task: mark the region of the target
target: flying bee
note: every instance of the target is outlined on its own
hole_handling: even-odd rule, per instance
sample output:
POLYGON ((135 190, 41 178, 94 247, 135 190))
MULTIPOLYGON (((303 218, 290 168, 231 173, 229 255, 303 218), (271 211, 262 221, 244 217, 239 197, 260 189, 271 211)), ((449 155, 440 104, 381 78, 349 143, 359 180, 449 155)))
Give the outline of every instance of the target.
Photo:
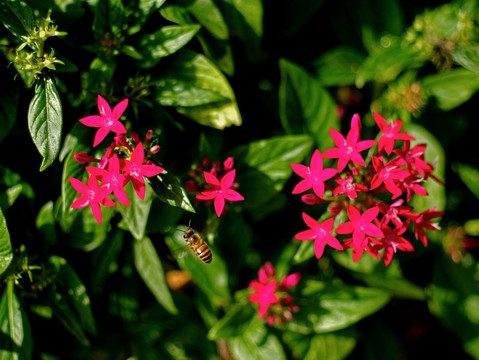
POLYGON ((204 263, 209 264, 212 260, 212 254, 210 249, 206 243, 199 234, 195 233, 193 229, 189 225, 184 233, 183 237, 191 250, 193 250, 194 254, 200 258, 204 263))

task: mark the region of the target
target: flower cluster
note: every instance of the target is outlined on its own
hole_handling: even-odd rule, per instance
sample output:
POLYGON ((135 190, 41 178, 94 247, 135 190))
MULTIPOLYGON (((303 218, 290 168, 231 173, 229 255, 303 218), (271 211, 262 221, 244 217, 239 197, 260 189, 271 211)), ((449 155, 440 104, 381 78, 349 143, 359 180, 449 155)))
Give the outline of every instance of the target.
POLYGON ((74 159, 81 164, 97 163, 97 166, 86 166, 89 176, 87 184, 75 178, 69 178, 74 189, 83 194, 73 202, 72 208, 79 209, 91 206, 92 213, 99 224, 101 224, 101 211, 100 204, 104 206, 115 206, 115 202, 108 197, 112 193, 121 204, 129 207, 129 202, 124 188, 130 181, 136 193, 143 200, 145 196, 145 183, 144 178, 159 175, 164 169, 145 159, 145 146, 152 155, 160 150, 158 145, 151 146, 152 130, 148 131, 143 142, 139 140, 138 134, 131 132, 131 142, 123 135, 127 132, 120 119, 128 104, 128 99, 124 99, 111 110, 105 99, 98 95, 98 107, 100 115, 88 116, 79 120, 84 125, 98 128, 94 138, 93 146, 100 144, 111 131, 117 135, 100 160, 85 153, 74 153, 74 159))
POLYGON ((267 318, 267 323, 271 326, 276 323, 283 325, 285 321, 290 321, 292 318, 292 313, 299 310, 298 306, 294 304, 292 297, 287 292, 289 289, 297 285, 301 277, 301 273, 294 273, 283 277, 279 283, 275 277, 275 270, 272 263, 268 262, 258 270, 258 280, 250 281, 249 288, 254 291, 249 298, 249 302, 259 304, 258 313, 261 319, 267 318))
POLYGON ((376 140, 360 140, 361 121, 357 114, 353 116, 350 130, 346 137, 333 128, 329 131, 336 147, 326 150, 322 155, 317 149, 313 154, 309 168, 301 164, 291 164, 293 171, 303 178, 293 189, 293 194, 298 194, 313 188, 313 193, 302 195, 302 201, 309 205, 328 203, 332 216, 320 223, 304 212, 303 219, 309 229, 296 234, 296 240, 314 241, 315 254, 318 259, 322 256, 326 244, 337 250, 353 249, 353 260, 357 261, 365 251, 377 258, 381 258, 381 249, 384 262, 388 266, 397 250, 414 251, 413 245, 402 236, 411 224, 414 229, 415 237, 426 246, 428 241, 425 230, 439 230, 439 225, 431 221, 444 213, 431 209, 418 213, 413 212, 412 206, 407 205, 414 195, 426 196, 428 191, 421 185, 429 178, 439 181, 432 173, 434 167, 424 159, 426 144, 419 144, 411 147, 412 136, 402 131, 402 120, 396 120, 389 125, 378 113, 373 114, 380 131, 376 147, 376 140), (323 168, 323 158, 337 159, 337 168, 323 168), (349 220, 337 225, 341 211, 346 211, 349 220), (361 153, 370 148, 371 160, 367 165, 361 153), (334 232, 338 235, 346 235, 342 243, 331 233, 335 224, 334 232), (400 147, 394 146, 401 143, 400 147))
POLYGON ((193 192, 200 192, 196 196, 196 200, 204 200, 208 206, 213 200, 215 211, 218 217, 222 216, 225 206, 226 200, 231 201, 239 201, 244 200, 243 196, 236 191, 238 187, 238 183, 234 182, 237 170, 233 169, 234 161, 232 157, 228 157, 223 163, 223 169, 221 169, 221 163, 217 161, 212 166, 209 158, 204 158, 201 166, 197 165, 192 169, 190 169, 188 173, 192 179, 187 180, 185 186, 188 191, 193 192), (204 181, 200 175, 203 171, 204 181))

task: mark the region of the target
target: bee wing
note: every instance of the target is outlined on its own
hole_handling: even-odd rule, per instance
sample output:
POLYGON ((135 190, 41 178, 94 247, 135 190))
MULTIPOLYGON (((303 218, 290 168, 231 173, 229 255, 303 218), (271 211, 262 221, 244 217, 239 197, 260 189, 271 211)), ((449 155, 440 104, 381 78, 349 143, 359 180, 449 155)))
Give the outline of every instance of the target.
POLYGON ((179 247, 178 248, 170 252, 175 259, 180 259, 184 257, 185 257, 189 250, 190 251, 191 251, 187 245, 179 247))

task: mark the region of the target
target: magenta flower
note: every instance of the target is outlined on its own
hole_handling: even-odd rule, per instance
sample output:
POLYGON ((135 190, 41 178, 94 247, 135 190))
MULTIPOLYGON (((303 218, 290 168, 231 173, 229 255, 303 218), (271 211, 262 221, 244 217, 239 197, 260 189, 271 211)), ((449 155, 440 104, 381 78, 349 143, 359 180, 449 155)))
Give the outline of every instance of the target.
POLYGON ((430 219, 436 218, 441 216, 445 213, 441 211, 435 211, 437 208, 433 208, 422 212, 418 214, 410 213, 405 216, 411 220, 414 225, 415 237, 419 240, 427 247, 428 240, 424 229, 431 230, 439 230, 441 229, 438 223, 432 223, 430 219))
POLYGON ((124 189, 125 181, 124 175, 120 173, 120 166, 118 157, 115 153, 108 163, 108 170, 102 169, 98 167, 86 167, 86 169, 90 174, 94 176, 99 180, 109 189, 109 193, 113 192, 119 202, 128 207, 129 207, 129 203, 128 198, 124 189))
POLYGON ((372 162, 375 172, 374 176, 371 180, 371 190, 378 188, 382 184, 384 184, 386 188, 393 196, 395 198, 401 195, 403 191, 399 186, 400 182, 406 178, 411 174, 402 168, 395 165, 390 165, 391 162, 384 164, 384 161, 382 157, 378 157, 373 155, 372 158, 372 162))
POLYGON ((267 313, 270 306, 271 305, 278 303, 280 299, 278 297, 275 293, 277 284, 276 280, 271 280, 265 284, 254 280, 250 283, 249 288, 254 289, 256 293, 252 293, 249 298, 249 302, 258 303, 259 307, 258 311, 260 318, 264 319, 267 313))
POLYGON ((403 237, 401 236, 407 229, 407 227, 397 228, 393 229, 386 225, 385 224, 382 228, 384 235, 384 237, 379 245, 375 245, 375 250, 377 251, 384 248, 383 255, 383 259, 386 266, 388 266, 390 263, 394 254, 398 250, 410 252, 414 251, 414 247, 403 237))
POLYGON ((375 140, 364 140, 358 142, 359 136, 359 126, 352 126, 346 138, 338 131, 334 129, 330 129, 330 133, 333 140, 337 147, 326 150, 323 154, 323 158, 338 158, 338 162, 337 166, 338 172, 342 171, 350 161, 355 163, 364 167, 366 166, 365 162, 360 153, 361 152, 371 147, 375 144, 375 140))
POLYGON ((160 166, 148 164, 144 164, 144 155, 143 144, 140 142, 135 148, 131 156, 130 160, 122 159, 121 166, 125 176, 125 185, 130 179, 135 191, 139 197, 143 200, 145 195, 145 188, 144 177, 150 177, 155 176, 161 173, 164 169, 160 166))
POLYGON ((323 163, 321 153, 316 149, 311 159, 310 168, 302 164, 290 164, 290 165, 294 172, 303 178, 294 188, 292 192, 294 195, 308 190, 312 187, 314 192, 318 197, 323 198, 325 189, 324 182, 334 176, 337 172, 337 170, 331 168, 323 169, 323 163))
POLYGON ((79 120, 83 124, 90 127, 99 127, 95 135, 93 146, 97 146, 108 134, 111 130, 112 131, 118 134, 123 134, 127 132, 124 126, 119 120, 120 116, 122 115, 128 104, 128 99, 125 99, 116 105, 112 111, 109 105, 105 99, 98 95, 98 107, 100 115, 93 115, 85 117, 79 120))
POLYGON ((382 116, 377 113, 374 113, 374 117, 377 124, 380 129, 383 133, 380 137, 378 141, 378 151, 379 155, 384 149, 388 155, 393 151, 394 145, 395 140, 414 140, 414 137, 406 133, 399 133, 402 127, 402 120, 396 120, 389 126, 382 116))
POLYGON ((337 250, 344 250, 341 244, 331 233, 334 221, 334 218, 330 218, 320 223, 313 218, 307 214, 303 212, 302 216, 304 221, 310 228, 295 235, 295 238, 299 240, 303 240, 307 241, 314 240, 314 248, 316 257, 319 259, 323 254, 326 243, 337 250))
POLYGON ((371 222, 376 219, 380 209, 376 206, 366 210, 362 215, 357 208, 349 204, 348 204, 346 210, 350 221, 348 221, 340 225, 336 228, 335 232, 339 234, 348 234, 352 233, 353 245, 358 251, 363 248, 366 235, 374 237, 383 238, 384 234, 378 226, 371 222))
POLYGON ((79 180, 74 178, 69 178, 69 180, 75 190, 79 192, 83 195, 76 199, 73 203, 71 207, 77 209, 81 209, 90 206, 93 214, 98 223, 101 224, 101 213, 100 204, 107 206, 115 206, 115 204, 112 200, 107 197, 111 191, 105 186, 99 186, 97 180, 94 176, 90 176, 88 180, 88 186, 79 180))
POLYGON ((205 190, 195 196, 200 200, 210 200, 214 199, 214 205, 215 211, 218 217, 220 217, 223 211, 225 204, 225 200, 232 201, 239 201, 244 200, 243 196, 236 191, 230 188, 233 186, 235 177, 236 170, 231 170, 222 177, 220 182, 217 177, 210 173, 204 170, 204 175, 206 183, 210 186, 210 189, 205 190))
POLYGON ((348 198, 352 200, 356 199, 358 192, 363 192, 369 190, 367 186, 357 183, 353 183, 353 178, 350 174, 346 179, 339 177, 334 180, 339 184, 333 191, 333 196, 336 196, 340 194, 347 194, 348 198))
POLYGON ((403 220, 398 216, 406 216, 406 214, 410 214, 411 209, 412 211, 412 206, 403 205, 404 201, 405 200, 401 199, 394 202, 390 205, 384 202, 377 203, 380 212, 384 215, 381 221, 382 224, 387 225, 391 221, 397 227, 403 227, 403 220))

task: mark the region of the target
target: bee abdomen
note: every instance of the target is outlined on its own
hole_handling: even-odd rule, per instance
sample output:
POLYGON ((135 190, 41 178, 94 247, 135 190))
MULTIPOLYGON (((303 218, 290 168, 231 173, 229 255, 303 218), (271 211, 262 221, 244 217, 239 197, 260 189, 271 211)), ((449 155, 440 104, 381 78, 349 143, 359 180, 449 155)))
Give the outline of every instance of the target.
POLYGON ((207 245, 205 244, 207 243, 202 243, 197 249, 197 254, 201 260, 205 263, 209 264, 212 260, 212 255, 211 251, 207 245))

